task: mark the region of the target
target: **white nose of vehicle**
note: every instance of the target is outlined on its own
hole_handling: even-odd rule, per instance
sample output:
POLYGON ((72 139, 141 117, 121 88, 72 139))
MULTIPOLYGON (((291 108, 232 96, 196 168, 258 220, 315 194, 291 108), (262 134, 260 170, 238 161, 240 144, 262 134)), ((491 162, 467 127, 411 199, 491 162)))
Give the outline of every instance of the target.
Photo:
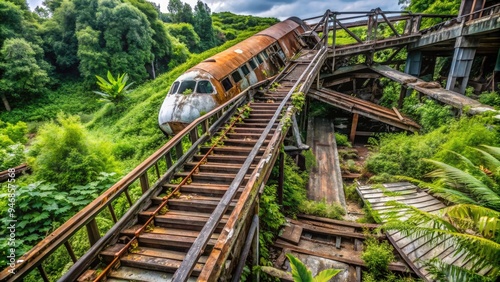
POLYGON ((170 94, 165 99, 159 112, 158 121, 161 129, 166 133, 170 135, 177 133, 184 127, 199 117, 200 117, 201 113, 206 113, 217 107, 212 95, 202 94, 193 94, 189 95, 179 94, 170 94))

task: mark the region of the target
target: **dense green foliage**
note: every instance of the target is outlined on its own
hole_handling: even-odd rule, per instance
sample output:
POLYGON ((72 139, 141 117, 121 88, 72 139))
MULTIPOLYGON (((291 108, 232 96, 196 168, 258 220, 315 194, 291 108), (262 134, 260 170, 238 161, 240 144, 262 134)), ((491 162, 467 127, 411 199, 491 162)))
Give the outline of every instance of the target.
POLYGON ((70 188, 76 185, 84 185, 92 181, 96 180, 100 172, 113 172, 116 168, 116 163, 111 152, 111 146, 110 142, 106 142, 90 136, 80 122, 78 117, 59 115, 57 123, 48 123, 42 126, 34 143, 30 151, 30 155, 34 158, 30 162, 34 170, 37 179, 47 181, 51 183, 58 183, 60 191, 69 191, 70 188))
POLYGON ((472 118, 464 117, 458 120, 453 120, 447 125, 442 126, 424 135, 418 134, 413 134, 409 135, 404 133, 394 134, 381 134, 378 139, 370 139, 374 153, 370 155, 366 163, 366 168, 371 172, 377 174, 402 175, 410 176, 416 178, 420 178, 430 170, 430 164, 421 161, 422 158, 431 158, 447 162, 455 163, 457 161, 452 158, 446 152, 451 150, 470 157, 472 151, 469 147, 477 146, 482 144, 493 145, 498 145, 500 141, 496 127, 492 124, 493 120, 488 117, 483 117, 477 116, 472 118))
POLYGON ((361 256, 362 259, 365 263, 370 274, 373 275, 376 281, 382 281, 384 277, 388 272, 388 265, 396 259, 393 253, 393 247, 386 241, 380 242, 374 238, 370 238, 364 241, 365 247, 361 256))
POLYGON ((15 124, 7 123, 0 121, 0 172, 16 166, 24 162, 25 160, 24 152, 25 148, 24 144, 27 142, 27 127, 26 123, 22 122, 18 122, 15 124))
MULTIPOLYGON (((84 207, 116 181, 114 174, 100 174, 96 180, 85 185, 76 186, 72 187, 70 191, 63 191, 55 185, 40 181, 29 184, 19 183, 15 192, 16 198, 14 209, 16 218, 16 255, 19 257, 51 232, 75 213, 84 207)), ((1 185, 0 206, 7 207, 8 202, 7 191, 7 184, 1 185)), ((5 262, 9 247, 5 239, 0 246, 0 250, 2 255, 2 262, 5 262)), ((7 227, 9 218, 6 208, 2 208, 2 224, 7 227)), ((0 236, 6 237, 8 230, 2 229, 0 236)))

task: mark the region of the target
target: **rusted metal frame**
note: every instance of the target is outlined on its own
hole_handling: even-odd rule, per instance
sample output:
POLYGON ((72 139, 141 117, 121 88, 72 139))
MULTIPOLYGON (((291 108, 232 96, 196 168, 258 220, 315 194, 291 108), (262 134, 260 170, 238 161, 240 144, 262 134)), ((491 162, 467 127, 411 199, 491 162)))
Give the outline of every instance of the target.
POLYGON ((343 29, 352 37, 357 41, 359 42, 357 43, 363 43, 363 41, 356 35, 343 25, 340 21, 341 20, 336 19, 336 23, 343 29))
POLYGON ((256 233, 258 229, 259 221, 259 217, 257 213, 252 219, 252 223, 248 232, 242 252, 239 258, 239 261, 236 269, 234 273, 233 274, 232 282, 236 282, 240 281, 241 275, 246 264, 246 260, 250 251, 250 249, 255 238, 254 238, 256 233))
MULTIPOLYGON (((318 52, 309 65, 283 100, 278 107, 275 113, 252 149, 244 163, 227 190, 207 222, 200 232, 200 234, 196 239, 187 253, 183 261, 178 269, 174 274, 171 281, 174 282, 187 281, 199 257, 203 251, 208 241, 211 237, 227 208, 234 197, 250 166, 253 162, 260 148, 264 142, 272 127, 279 117, 286 104, 300 83, 303 90, 306 83, 302 84, 305 75, 314 63, 324 60, 326 52, 326 48, 324 45, 320 51, 318 52)), ((310 80, 311 76, 310 72, 307 78, 310 80)), ((308 82, 309 86, 312 82, 308 82)), ((277 136, 276 134, 272 136, 277 136)))
MULTIPOLYGON (((325 22, 327 26, 327 22, 326 20, 327 16, 330 12, 330 10, 327 10, 323 16, 321 16, 321 20, 316 24, 312 30, 316 31, 316 29, 320 29, 318 28, 322 25, 321 24, 325 25, 325 22)), ((325 35, 326 34, 323 34, 323 38, 325 35)))
MULTIPOLYGON (((155 163, 172 149, 174 144, 180 140, 180 136, 184 136, 192 126, 196 126, 217 113, 223 107, 220 106, 210 112, 194 121, 191 126, 182 131, 149 157, 126 176, 116 183, 96 199, 53 232, 45 239, 40 242, 26 254, 19 258, 20 263, 16 264, 15 275, 8 271, 11 269, 4 269, 0 274, 0 280, 5 280, 11 278, 12 281, 21 279, 37 266, 58 248, 72 237, 82 226, 86 225, 92 220, 109 204, 115 199, 125 192, 130 204, 131 200, 127 188, 155 163)), ((242 96, 238 95, 226 103, 232 103, 238 100, 242 96)))
MULTIPOLYGON (((132 243, 138 239, 138 236, 144 232, 149 224, 153 223, 155 216, 159 213, 161 209, 167 205, 168 201, 175 193, 179 191, 181 187, 187 183, 196 172, 201 164, 205 161, 217 145, 214 144, 188 174, 176 187, 170 194, 162 198, 162 201, 156 209, 152 213, 149 218, 140 228, 135 231, 134 236, 118 253, 110 264, 109 263, 94 281, 101 281, 118 262, 122 255, 124 255, 132 243)), ((207 139, 209 138, 209 135, 205 135, 193 143, 190 149, 191 153, 183 154, 176 164, 182 164, 197 151, 198 146, 207 139), (180 161, 181 157, 185 160, 180 161)), ((239 103, 234 103, 230 106, 225 106, 221 108, 222 116, 222 120, 226 120, 230 114, 234 112, 239 103)), ((231 124, 219 138, 222 138, 237 122, 235 119, 231 124)), ((242 96, 242 101, 246 101, 246 96, 242 96)), ((193 131, 189 131, 190 134, 193 131)), ((240 114, 241 117, 242 112, 240 114)))
POLYGON ((396 36, 399 37, 401 36, 390 21, 389 20, 383 12, 380 13, 380 14, 383 18, 384 20, 388 25, 396 36))
POLYGON ((384 63, 386 63, 391 62, 394 57, 404 48, 407 46, 405 45, 401 45, 403 46, 398 47, 396 51, 392 54, 391 55, 384 63))
MULTIPOLYGON (((333 54, 332 63, 332 71, 336 70, 335 69, 336 45, 336 35, 337 27, 336 29, 337 24, 336 23, 337 19, 337 15, 335 12, 333 15, 333 23, 334 23, 332 35, 333 38, 332 43, 332 56, 333 54)), ((319 87, 319 78, 318 80, 318 89, 319 87)), ((319 73, 318 74, 319 76, 319 73)))

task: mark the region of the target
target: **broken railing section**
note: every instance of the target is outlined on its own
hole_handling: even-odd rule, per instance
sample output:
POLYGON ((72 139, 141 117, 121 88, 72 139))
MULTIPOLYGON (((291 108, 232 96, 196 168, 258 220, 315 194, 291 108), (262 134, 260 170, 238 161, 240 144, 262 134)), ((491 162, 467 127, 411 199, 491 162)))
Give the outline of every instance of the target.
POLYGON ((212 137, 215 133, 217 128, 224 123, 226 119, 232 115, 236 109, 248 101, 256 88, 260 87, 266 81, 246 90, 226 103, 197 119, 139 165, 92 202, 40 242, 24 255, 18 259, 15 269, 7 268, 0 272, 0 281, 18 281, 37 268, 43 281, 49 281, 42 264, 54 252, 64 245, 71 259, 75 263, 61 279, 65 281, 74 281, 96 261, 98 253, 108 244, 115 240, 120 230, 133 224, 133 220, 136 214, 148 204, 148 199, 180 168, 182 164, 197 151, 199 146, 212 137), (76 233, 85 227, 90 246, 89 250, 80 258, 75 254, 70 240, 75 237, 76 233), (118 198, 124 198, 130 207, 122 217, 117 217, 114 206, 118 198), (109 216, 115 224, 108 230, 100 229, 96 221, 97 216, 109 216), (183 141, 191 146, 186 152, 183 148, 183 141), (133 195, 138 193, 142 196, 136 200, 133 195), (100 234, 105 234, 102 238, 100 234))

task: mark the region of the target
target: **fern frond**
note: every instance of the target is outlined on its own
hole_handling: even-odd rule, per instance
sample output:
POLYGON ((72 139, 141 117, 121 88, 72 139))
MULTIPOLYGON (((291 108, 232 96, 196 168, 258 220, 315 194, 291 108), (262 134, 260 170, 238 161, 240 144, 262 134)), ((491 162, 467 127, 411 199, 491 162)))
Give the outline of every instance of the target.
POLYGON ((500 210, 500 195, 497 194, 488 187, 481 181, 476 178, 472 175, 459 169, 444 163, 437 161, 425 159, 426 162, 430 162, 438 167, 438 169, 426 175, 430 177, 438 177, 446 180, 451 187, 462 188, 463 192, 468 193, 476 199, 481 204, 496 210, 500 210))

